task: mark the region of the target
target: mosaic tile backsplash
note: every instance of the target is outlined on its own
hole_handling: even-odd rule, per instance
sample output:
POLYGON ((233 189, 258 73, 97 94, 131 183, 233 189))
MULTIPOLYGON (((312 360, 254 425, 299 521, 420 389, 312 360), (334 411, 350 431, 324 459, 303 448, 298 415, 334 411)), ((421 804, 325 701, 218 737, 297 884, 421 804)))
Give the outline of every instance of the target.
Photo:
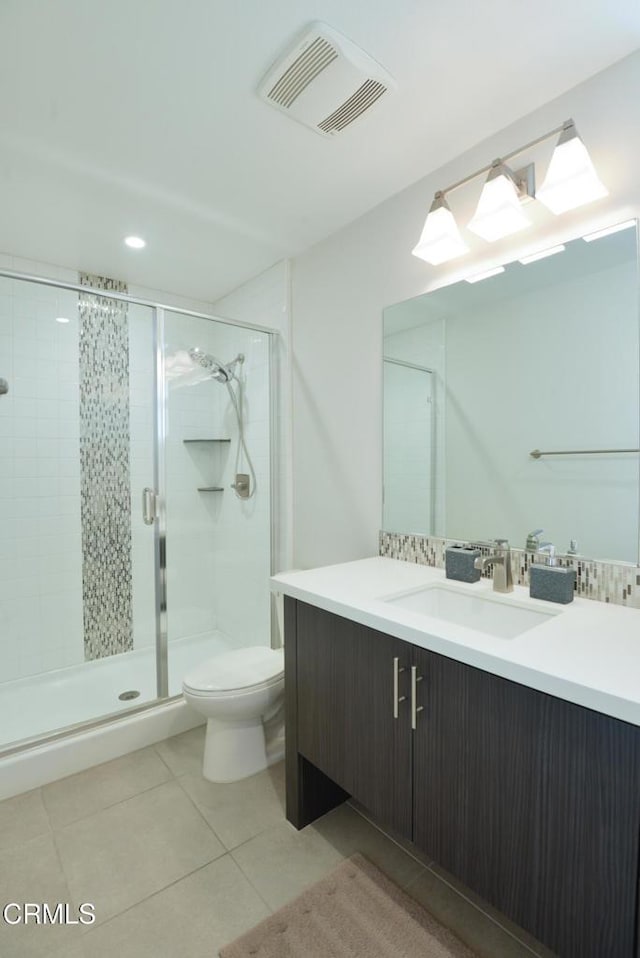
MULTIPOLYGON (((82 529, 84 636, 85 660, 92 660, 133 649, 129 397, 129 344, 127 304, 102 295, 80 293, 79 298, 80 335, 79 344, 81 518, 82 529)), ((80 284, 107 291, 127 292, 126 284, 103 277, 80 273, 80 284)))
MULTIPOLYGON (((579 556, 557 556, 559 565, 576 569, 576 596, 640 609, 640 568, 628 564, 604 562, 579 556)), ((437 537, 379 532, 379 555, 439 568, 445 567, 445 548, 462 540, 450 540, 437 537)), ((534 555, 521 549, 511 548, 513 583, 529 587, 528 571, 534 555)), ((488 554, 492 550, 488 547, 481 547, 481 552, 488 554)), ((491 577, 491 569, 482 574, 486 577, 491 577)))

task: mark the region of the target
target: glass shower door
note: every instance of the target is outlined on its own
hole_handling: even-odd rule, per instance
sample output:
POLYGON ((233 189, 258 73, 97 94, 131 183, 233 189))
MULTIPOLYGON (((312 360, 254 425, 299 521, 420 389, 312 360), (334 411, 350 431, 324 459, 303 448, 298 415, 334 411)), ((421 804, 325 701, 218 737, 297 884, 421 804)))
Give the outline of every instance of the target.
POLYGON ((154 485, 154 309, 119 300, 114 285, 97 293, 0 276, 0 378, 6 382, 0 397, 0 538, 4 546, 0 566, 0 751, 19 741, 52 734, 61 728, 85 723, 156 698, 154 531, 142 521, 141 488, 154 485))
POLYGON ((164 314, 164 339, 166 406, 165 440, 166 570, 168 635, 169 695, 180 693, 185 674, 195 666, 222 651, 249 646, 270 645, 271 611, 268 581, 271 570, 271 428, 270 333, 168 310, 164 314))
POLYGON ((384 474, 383 529, 407 533, 434 534, 435 483, 434 478, 434 376, 431 370, 401 361, 384 358, 384 474))

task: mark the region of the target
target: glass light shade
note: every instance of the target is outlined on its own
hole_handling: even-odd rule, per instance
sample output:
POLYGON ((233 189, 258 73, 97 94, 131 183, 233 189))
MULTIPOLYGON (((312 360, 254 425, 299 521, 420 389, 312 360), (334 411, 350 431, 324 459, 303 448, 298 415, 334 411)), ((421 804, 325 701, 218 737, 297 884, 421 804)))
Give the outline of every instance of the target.
POLYGON ((530 226, 530 221, 522 210, 517 188, 508 168, 501 164, 495 164, 483 188, 474 217, 467 226, 470 230, 488 242, 492 242, 530 226))
POLYGON ((462 238, 454 217, 442 193, 437 193, 426 220, 419 242, 412 251, 413 255, 426 261, 433 265, 437 265, 460 256, 469 251, 462 238))
POLYGON ((569 123, 565 126, 554 152, 544 181, 536 193, 536 198, 555 214, 560 214, 608 195, 608 191, 599 178, 587 151, 573 124, 569 123))

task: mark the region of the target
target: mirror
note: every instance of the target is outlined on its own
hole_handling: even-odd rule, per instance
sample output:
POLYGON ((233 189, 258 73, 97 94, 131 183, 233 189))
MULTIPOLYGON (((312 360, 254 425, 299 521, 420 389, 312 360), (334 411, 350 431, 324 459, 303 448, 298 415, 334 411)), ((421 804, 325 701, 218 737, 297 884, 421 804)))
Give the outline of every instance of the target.
POLYGON ((639 332, 637 223, 631 227, 587 242, 582 237, 566 244, 562 251, 528 264, 512 262, 498 275, 473 284, 463 281, 386 309, 384 313, 384 457, 383 530, 391 532, 441 536, 462 541, 508 537, 513 547, 524 548, 528 532, 543 528, 542 540, 553 542, 560 554, 568 552, 573 539, 576 553, 586 557, 637 563, 639 535, 639 332))

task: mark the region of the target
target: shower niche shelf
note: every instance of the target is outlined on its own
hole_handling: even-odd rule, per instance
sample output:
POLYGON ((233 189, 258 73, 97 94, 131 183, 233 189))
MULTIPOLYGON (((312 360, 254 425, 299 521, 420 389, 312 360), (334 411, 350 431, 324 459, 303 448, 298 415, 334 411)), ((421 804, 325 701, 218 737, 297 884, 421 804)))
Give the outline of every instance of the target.
MULTIPOLYGON (((217 445, 230 444, 231 438, 213 437, 199 437, 197 438, 183 438, 183 443, 189 445, 202 445, 213 444, 217 445)), ((224 487, 219 485, 205 485, 196 487, 199 493, 219 493, 224 491, 224 487)), ((207 475, 208 470, 205 470, 203 475, 200 478, 206 482, 209 477, 210 473, 207 475)), ((195 459, 201 459, 201 455, 196 455, 195 459)), ((205 458, 209 458, 207 455, 205 458)))

